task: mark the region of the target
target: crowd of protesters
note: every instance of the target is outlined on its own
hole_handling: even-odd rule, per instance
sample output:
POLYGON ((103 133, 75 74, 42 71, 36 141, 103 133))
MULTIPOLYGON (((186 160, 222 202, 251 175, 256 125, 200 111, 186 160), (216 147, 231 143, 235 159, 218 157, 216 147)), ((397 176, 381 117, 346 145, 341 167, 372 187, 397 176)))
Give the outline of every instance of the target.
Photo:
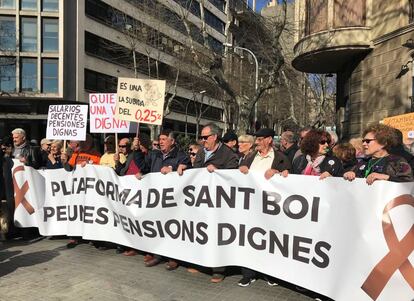
MULTIPOLYGON (((276 144, 274 130, 267 128, 260 129, 254 133, 238 136, 231 131, 221 136, 221 129, 214 124, 208 124, 202 128, 200 139, 192 142, 183 149, 179 147, 176 134, 168 129, 163 129, 154 142, 144 133, 134 138, 121 138, 116 146, 115 136, 107 136, 104 141, 104 153, 100 154, 94 147, 93 137, 87 133, 86 141, 69 141, 65 151, 62 142, 42 139, 39 146, 30 144, 23 129, 14 129, 9 137, 2 139, 0 157, 2 173, 0 177, 2 184, 1 198, 7 200, 7 209, 2 211, 11 219, 14 210, 13 189, 11 170, 14 158, 31 167, 51 169, 63 168, 69 171, 87 164, 98 164, 113 168, 119 176, 135 175, 139 181, 146 173, 159 172, 163 174, 177 172, 180 176, 189 168, 204 168, 210 172, 220 169, 237 169, 246 175, 250 170, 262 172, 266 181, 277 175, 287 177, 291 174, 315 176, 322 180, 328 177, 342 177, 350 182, 357 178, 364 178, 369 186, 375 181, 413 182, 414 155, 404 147, 400 131, 385 125, 379 124, 369 126, 365 129, 361 138, 354 138, 349 141, 339 142, 336 133, 308 127, 296 131, 284 130, 276 144)), ((174 270, 179 266, 179 262, 171 258, 165 258, 156 254, 145 254, 144 263, 148 268, 165 261, 167 270, 174 270)), ((116 246, 103 242, 92 242, 98 249, 116 248, 116 253, 128 256, 136 255, 139 251, 122 246, 116 246)), ((242 278, 239 282, 239 286, 248 286, 260 276, 253 270, 242 268, 242 278)), ((226 271, 226 267, 213 268, 211 282, 216 283, 223 281, 226 271)), ((72 237, 66 247, 72 248, 83 242, 80 237, 72 237)), ((269 285, 277 285, 276 279, 261 274, 269 285)), ((9 238, 13 238, 19 230, 10 225, 9 230, 9 238)), ((190 266, 189 271, 196 272, 203 267, 190 266)))

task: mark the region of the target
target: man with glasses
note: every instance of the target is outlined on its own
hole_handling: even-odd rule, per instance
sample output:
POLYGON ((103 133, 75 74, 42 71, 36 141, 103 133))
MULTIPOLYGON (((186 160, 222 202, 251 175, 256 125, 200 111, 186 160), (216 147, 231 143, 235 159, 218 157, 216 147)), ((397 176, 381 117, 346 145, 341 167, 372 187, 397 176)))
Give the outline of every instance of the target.
MULTIPOLYGON (((213 172, 217 169, 236 169, 238 165, 239 156, 227 146, 220 141, 221 129, 216 125, 211 123, 203 127, 201 134, 201 143, 204 149, 197 153, 194 163, 194 168, 206 168, 209 172, 213 172)), ((211 283, 220 283, 224 278, 225 267, 220 267, 218 268, 213 268, 213 275, 211 279, 211 283)))
POLYGON ((194 168, 199 168, 206 167, 209 172, 212 172, 217 169, 234 169, 238 167, 238 155, 235 153, 227 146, 220 141, 221 129, 214 124, 209 124, 204 126, 201 132, 200 140, 203 147, 203 151, 198 152, 194 164, 194 168))

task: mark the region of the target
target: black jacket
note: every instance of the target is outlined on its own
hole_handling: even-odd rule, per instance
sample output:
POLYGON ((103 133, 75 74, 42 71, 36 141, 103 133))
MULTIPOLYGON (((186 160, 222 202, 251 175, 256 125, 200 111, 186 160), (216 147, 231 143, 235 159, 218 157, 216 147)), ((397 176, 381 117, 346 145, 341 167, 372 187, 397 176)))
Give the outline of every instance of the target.
MULTIPOLYGON (((274 154, 274 158, 272 164, 270 168, 280 171, 289 170, 289 172, 291 168, 291 164, 288 157, 286 155, 274 148, 273 147, 274 154)), ((257 153, 257 151, 253 151, 253 152, 249 154, 244 158, 240 164, 240 166, 247 166, 249 169, 255 157, 257 153)))
POLYGON ((283 151, 283 152, 288 158, 290 162, 291 163, 292 163, 295 155, 299 148, 297 144, 295 142, 294 144, 290 146, 290 147, 283 151))
POLYGON ((39 148, 31 146, 27 143, 26 144, 22 149, 21 152, 21 157, 25 157, 26 158, 26 162, 25 164, 26 166, 30 166, 36 169, 40 168, 42 164, 42 160, 39 148))
POLYGON ((145 161, 145 172, 160 172, 161 168, 167 166, 172 166, 173 171, 176 171, 180 164, 186 165, 188 169, 192 166, 189 158, 187 154, 176 147, 174 147, 167 155, 164 159, 163 154, 160 150, 153 150, 146 156, 145 161))
POLYGON ((224 144, 220 143, 217 150, 210 156, 205 163, 205 154, 203 148, 197 153, 193 167, 196 168, 201 168, 206 167, 211 164, 215 166, 218 169, 234 169, 238 168, 239 156, 228 147, 224 144))
MULTIPOLYGON (((342 177, 344 173, 344 170, 342 165, 341 160, 334 156, 326 155, 325 159, 323 160, 319 166, 320 168, 320 172, 322 173, 328 171, 332 176, 337 177, 342 177)), ((302 174, 303 171, 306 167, 308 163, 306 156, 302 154, 293 161, 293 165, 292 172, 294 174, 302 174)))

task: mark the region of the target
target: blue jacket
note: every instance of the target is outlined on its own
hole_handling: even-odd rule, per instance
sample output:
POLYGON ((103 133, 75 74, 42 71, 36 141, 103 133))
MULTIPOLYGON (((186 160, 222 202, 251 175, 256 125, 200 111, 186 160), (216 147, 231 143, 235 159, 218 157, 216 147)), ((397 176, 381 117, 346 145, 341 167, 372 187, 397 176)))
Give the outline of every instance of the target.
POLYGON ((165 158, 160 150, 153 150, 146 156, 145 161, 145 173, 150 172, 160 172, 162 167, 167 166, 172 166, 173 171, 176 171, 179 165, 182 164, 186 165, 189 169, 191 166, 190 157, 184 152, 180 150, 176 147, 175 147, 167 154, 165 158))

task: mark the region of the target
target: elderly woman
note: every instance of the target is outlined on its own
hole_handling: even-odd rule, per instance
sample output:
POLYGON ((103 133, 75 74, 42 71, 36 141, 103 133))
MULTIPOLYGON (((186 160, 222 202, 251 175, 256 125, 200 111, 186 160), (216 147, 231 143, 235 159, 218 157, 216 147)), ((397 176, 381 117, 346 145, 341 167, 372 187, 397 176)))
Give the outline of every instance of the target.
POLYGON ((367 162, 362 161, 357 164, 353 170, 345 173, 344 178, 350 181, 354 180, 356 177, 361 178, 366 178, 366 182, 370 185, 377 180, 387 180, 397 182, 406 182, 413 181, 413 176, 411 168, 407 161, 401 157, 390 154, 390 149, 396 142, 396 137, 394 134, 394 129, 388 126, 380 124, 376 124, 368 127, 363 134, 364 138, 363 140, 364 152, 366 156, 370 158, 367 162))
POLYGON ((201 147, 198 143, 194 142, 193 142, 189 145, 188 150, 188 154, 190 158, 191 163, 192 167, 195 161, 196 155, 201 148, 201 147))
POLYGON ((61 160, 61 156, 62 142, 59 140, 53 140, 50 147, 50 152, 47 158, 46 167, 46 169, 56 169, 63 168, 63 166, 61 160))
POLYGON ((322 130, 311 129, 306 135, 301 142, 300 147, 302 154, 293 161, 292 173, 295 174, 312 175, 317 176, 321 179, 323 179, 330 176, 339 177, 343 175, 343 167, 341 161, 336 157, 329 154, 329 145, 331 142, 331 138, 330 134, 322 130))
POLYGON ((253 151, 254 140, 255 140, 253 136, 251 135, 242 135, 238 137, 238 150, 241 156, 240 161, 240 162, 249 154, 253 151))

